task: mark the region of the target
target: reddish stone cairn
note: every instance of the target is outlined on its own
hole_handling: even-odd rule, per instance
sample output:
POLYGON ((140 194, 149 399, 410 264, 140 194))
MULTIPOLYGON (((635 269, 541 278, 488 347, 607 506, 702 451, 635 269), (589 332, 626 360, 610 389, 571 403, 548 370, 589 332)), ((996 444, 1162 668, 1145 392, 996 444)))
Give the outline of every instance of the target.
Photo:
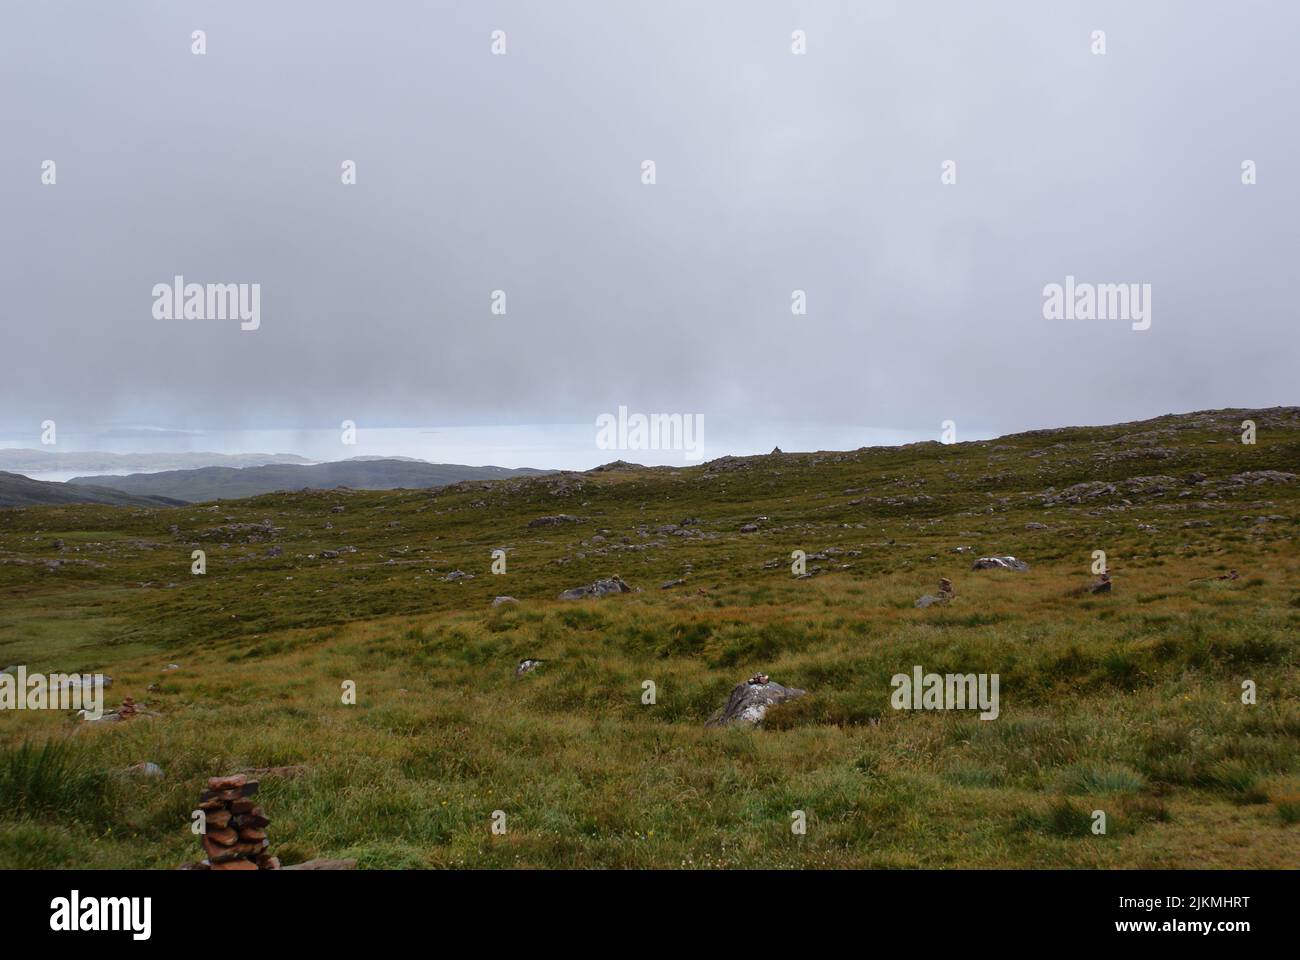
POLYGON ((258 781, 249 779, 244 773, 229 776, 209 778, 208 789, 201 793, 199 807, 206 814, 206 831, 201 840, 209 870, 234 870, 281 869, 279 858, 269 855, 266 827, 270 822, 260 806, 256 806, 251 798, 258 792, 258 781))

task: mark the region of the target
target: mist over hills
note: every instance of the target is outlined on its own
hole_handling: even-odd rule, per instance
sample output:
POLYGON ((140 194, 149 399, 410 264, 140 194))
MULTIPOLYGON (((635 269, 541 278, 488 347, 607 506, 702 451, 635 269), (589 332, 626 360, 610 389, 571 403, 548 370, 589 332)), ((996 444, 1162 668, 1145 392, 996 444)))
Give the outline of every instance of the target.
POLYGON ((365 490, 418 489, 448 485, 468 480, 492 480, 544 475, 548 470, 430 463, 410 458, 362 458, 310 465, 276 464, 239 468, 220 466, 116 476, 78 476, 68 481, 69 486, 107 486, 137 496, 165 497, 188 502, 243 498, 283 490, 348 488, 365 490))
POLYGON ((91 474, 116 473, 124 474, 174 469, 193 469, 211 466, 239 468, 276 464, 310 464, 313 460, 293 454, 191 452, 155 453, 67 452, 26 448, 0 449, 0 471, 27 474, 46 474, 76 472, 91 474))

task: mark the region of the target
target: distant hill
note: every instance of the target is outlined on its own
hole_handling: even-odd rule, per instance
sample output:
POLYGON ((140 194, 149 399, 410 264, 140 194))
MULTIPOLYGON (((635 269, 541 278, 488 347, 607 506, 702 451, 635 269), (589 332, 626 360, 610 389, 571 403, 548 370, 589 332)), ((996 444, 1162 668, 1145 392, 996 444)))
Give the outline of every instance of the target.
POLYGON ((0 470, 26 474, 84 473, 97 474, 112 472, 127 474, 146 471, 199 468, 209 466, 222 466, 238 468, 271 464, 308 464, 314 461, 291 454, 267 454, 263 453, 229 454, 209 452, 154 453, 67 452, 25 448, 0 449, 0 470))
POLYGON ((34 480, 22 475, 0 471, 0 507, 18 507, 85 503, 127 506, 140 506, 153 507, 181 505, 182 501, 159 496, 135 495, 104 487, 91 485, 72 486, 64 483, 34 480))
POLYGON ((382 459, 360 458, 314 465, 269 465, 243 468, 215 467, 134 474, 127 476, 85 476, 72 478, 68 484, 107 486, 134 495, 167 497, 190 502, 243 498, 277 491, 345 487, 361 490, 418 489, 448 485, 469 480, 490 480, 537 476, 549 472, 530 468, 511 469, 493 466, 469 466, 393 458, 382 459))

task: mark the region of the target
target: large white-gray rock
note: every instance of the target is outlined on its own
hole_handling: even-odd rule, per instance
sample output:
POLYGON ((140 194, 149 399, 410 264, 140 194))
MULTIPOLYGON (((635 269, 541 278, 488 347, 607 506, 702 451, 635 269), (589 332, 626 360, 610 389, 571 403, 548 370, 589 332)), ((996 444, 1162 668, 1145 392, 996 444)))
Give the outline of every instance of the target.
POLYGON ((725 706, 720 713, 708 721, 707 726, 723 726, 737 724, 754 726, 761 723, 769 709, 773 706, 805 695, 805 690, 787 687, 770 680, 764 683, 741 682, 734 687, 725 706))
POLYGON ((1021 572, 1029 570, 1029 564, 1012 556, 994 556, 992 557, 982 557, 976 560, 971 567, 975 570, 986 569, 1002 569, 1021 572))
POLYGON ((563 600, 578 600, 588 598, 600 598, 608 595, 631 592, 631 589, 619 576, 615 575, 611 578, 598 580, 591 584, 566 590, 558 596, 563 600))

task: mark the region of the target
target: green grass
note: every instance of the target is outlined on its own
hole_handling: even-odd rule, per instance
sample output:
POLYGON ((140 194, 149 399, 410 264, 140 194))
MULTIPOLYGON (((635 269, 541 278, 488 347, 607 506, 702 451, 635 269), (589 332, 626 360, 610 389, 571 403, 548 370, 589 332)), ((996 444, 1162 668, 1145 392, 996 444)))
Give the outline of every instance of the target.
POLYGON ((1292 411, 1237 411, 1011 437, 984 443, 752 458, 694 467, 471 483, 436 491, 315 491, 169 509, 70 507, 0 510, 0 665, 111 673, 110 706, 128 694, 159 715, 91 728, 59 713, 0 712, 0 866, 170 867, 199 857, 188 815, 207 775, 303 763, 303 777, 263 783, 273 849, 285 860, 356 856, 363 867, 1288 867, 1299 857, 1300 715, 1296 662, 1299 484, 1231 485, 1226 478, 1246 470, 1297 470, 1300 422, 1292 411), (890 709, 890 678, 918 664, 936 672, 1000 674, 1000 717, 890 709), (735 683, 758 671, 809 691, 754 730, 704 729, 735 683), (1177 491, 1044 508, 1040 493, 1082 481, 1195 472, 1209 480, 1177 491), (618 572, 640 592, 593 602, 559 603, 558 591, 618 572), (1028 573, 975 572, 957 546, 1027 558, 1028 573), (1082 595, 1095 549, 1106 549, 1116 586, 1111 596, 1082 595), (838 551, 808 580, 790 576, 793 549, 838 551), (283 532, 250 544, 217 529, 266 518, 283 532), (1114 459, 1153 430, 1175 457, 1114 459), (950 577, 957 597, 922 611, 912 602, 950 577), (586 517, 585 524, 530 529, 529 519, 561 512, 586 517), (1261 426, 1257 447, 1229 443, 1248 414, 1261 426), (141 760, 161 764, 164 779, 133 778, 122 771, 141 760), (690 538, 656 531, 689 515, 701 519, 690 538), (209 551, 207 576, 188 573, 195 544, 209 551), (509 549, 506 575, 489 573, 494 548, 509 549), (513 666, 526 656, 546 663, 518 680, 513 666), (340 703, 341 683, 356 683, 357 705, 340 703), (806 813, 807 835, 790 833, 794 810, 806 813), (460 584, 440 581, 453 568, 476 574, 460 584), (506 812, 506 834, 490 832, 494 810, 506 812), (1106 812, 1107 833, 1092 833, 1093 810, 1106 812), (42 559, 89 560, 47 572, 42 559), (760 533, 740 535, 739 526, 763 515, 760 533), (1242 703, 1244 680, 1255 683, 1256 703, 1242 703), (642 703, 645 680, 655 683, 656 703, 642 703), (1285 516, 1255 528, 1243 517, 1285 516), (521 602, 491 608, 499 593, 521 602))

